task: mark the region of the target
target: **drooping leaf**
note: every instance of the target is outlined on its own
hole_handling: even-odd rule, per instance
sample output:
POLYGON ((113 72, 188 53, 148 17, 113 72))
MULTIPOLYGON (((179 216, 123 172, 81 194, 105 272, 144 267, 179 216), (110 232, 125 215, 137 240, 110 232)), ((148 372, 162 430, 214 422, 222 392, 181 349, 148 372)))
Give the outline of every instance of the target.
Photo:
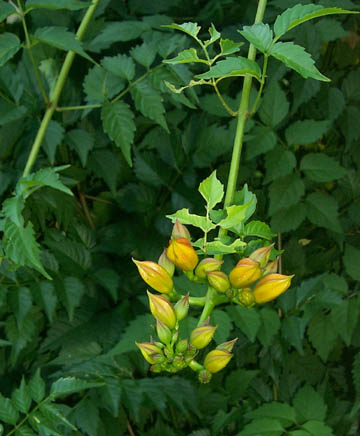
POLYGON ((61 289, 61 300, 67 311, 70 322, 73 320, 74 312, 75 308, 79 306, 82 298, 85 292, 85 288, 82 282, 78 278, 74 277, 65 277, 61 284, 60 291, 61 289))
POLYGON ((274 231, 279 232, 288 232, 297 229, 306 217, 306 208, 305 203, 301 202, 287 208, 283 208, 274 213, 271 218, 271 227, 274 231))
POLYGON ((68 144, 71 149, 75 150, 79 157, 82 165, 84 168, 86 165, 89 152, 93 149, 95 141, 93 136, 87 131, 83 129, 73 129, 68 131, 65 137, 65 140, 68 144))
POLYGON ((265 176, 264 183, 268 183, 280 177, 286 176, 291 173, 296 166, 296 158, 293 152, 289 150, 285 150, 282 146, 277 146, 267 153, 265 157, 266 174, 265 176))
POLYGON ((330 314, 333 324, 336 328, 340 337, 343 339, 347 346, 350 346, 351 341, 353 333, 358 321, 360 309, 359 304, 355 304, 347 300, 343 300, 340 305, 338 305, 332 309, 330 314))
POLYGON ((243 42, 235 42, 229 39, 221 39, 220 42, 221 55, 226 56, 237 52, 240 51, 240 47, 245 44, 241 43, 243 42))
POLYGON ((129 106, 122 101, 120 101, 113 103, 107 103, 102 106, 101 117, 103 122, 104 130, 121 150, 126 160, 130 166, 132 165, 131 154, 131 144, 133 143, 134 135, 136 128, 134 121, 134 115, 129 106))
POLYGON ((243 31, 240 31, 241 35, 251 43, 257 49, 263 53, 267 53, 271 46, 273 38, 273 33, 268 24, 261 23, 257 23, 250 26, 244 26, 243 31))
POLYGON ((35 38, 44 43, 65 51, 73 51, 79 55, 93 62, 92 58, 85 52, 79 39, 77 39, 75 34, 68 31, 65 27, 55 26, 51 26, 47 27, 42 27, 37 29, 34 35, 35 38))
POLYGON ((40 253, 39 246, 35 238, 35 234, 32 223, 28 222, 26 226, 18 226, 9 219, 6 219, 4 229, 4 248, 7 255, 11 259, 18 265, 27 266, 34 268, 44 275, 48 279, 52 280, 43 267, 40 260, 40 253))
POLYGON ((262 154, 273 150, 276 144, 277 140, 276 136, 274 132, 268 128, 264 126, 256 126, 251 132, 249 140, 246 140, 246 160, 250 160, 262 154))
POLYGON ((16 318, 19 329, 22 329, 24 320, 30 311, 32 307, 33 303, 31 294, 29 288, 22 286, 13 291, 9 296, 9 303, 12 310, 16 318))
POLYGON ((39 403, 44 399, 45 395, 45 383, 40 374, 40 369, 38 368, 33 376, 30 380, 28 384, 32 399, 37 403, 39 403))
POLYGON ((296 349, 300 355, 304 355, 303 344, 304 346, 304 336, 307 323, 305 319, 295 316, 288 316, 281 322, 281 329, 283 338, 291 345, 296 348, 296 349))
POLYGON ((21 47, 21 43, 19 39, 15 34, 6 32, 0 35, 0 67, 1 67, 10 59, 16 54, 21 47))
POLYGON ((177 56, 173 58, 164 60, 163 62, 166 63, 174 65, 179 64, 195 62, 208 64, 208 61, 205 60, 198 57, 197 50, 194 48, 190 48, 179 52, 177 56))
POLYGON ((229 57, 224 60, 218 61, 214 66, 210 67, 208 72, 196 75, 195 77, 199 79, 206 79, 232 77, 249 75, 254 77, 259 80, 260 78, 261 72, 260 68, 256 62, 240 56, 236 57, 229 57))
POLYGON ((37 304, 45 311, 46 315, 51 323, 53 322, 57 304, 57 297, 54 286, 51 282, 45 281, 37 283, 32 286, 32 291, 36 299, 37 304))
POLYGON ((297 5, 284 11, 281 15, 278 16, 275 22, 274 27, 275 36, 280 37, 287 32, 298 25, 312 19, 328 15, 337 14, 352 14, 357 12, 350 11, 335 7, 333 8, 325 8, 320 5, 310 4, 306 5, 298 4, 297 5))
POLYGON ((77 406, 72 414, 72 418, 77 427, 83 432, 91 436, 95 436, 98 434, 98 430, 100 423, 99 408, 95 405, 93 401, 89 399, 81 400, 77 406))
POLYGON ((6 199, 3 204, 3 208, 2 213, 3 211, 4 216, 11 220, 15 225, 21 227, 24 223, 24 219, 22 215, 23 210, 25 205, 24 199, 22 195, 17 195, 6 199))
POLYGON ((276 311, 272 309, 268 308, 261 308, 260 313, 262 324, 257 334, 257 336, 264 347, 268 347, 271 346, 274 337, 278 332, 280 328, 280 320, 278 315, 276 311))
POLYGON ((330 80, 318 71, 314 64, 315 63, 310 54, 306 52, 304 48, 291 42, 278 42, 273 45, 270 51, 270 55, 274 57, 282 62, 287 66, 292 69, 298 72, 302 77, 307 78, 311 78, 322 81, 329 82, 330 80))
POLYGON ((221 182, 217 179, 216 175, 216 171, 213 171, 210 176, 201 182, 199 186, 199 191, 207 203, 207 207, 209 211, 214 208, 214 206, 222 200, 224 193, 224 188, 221 182))
POLYGON ((312 344, 315 348, 323 361, 326 361, 335 344, 337 336, 337 331, 333 324, 332 324, 330 316, 320 314, 312 319, 309 324, 308 331, 309 338, 312 344))
POLYGON ((285 133, 286 138, 289 145, 300 145, 312 143, 316 141, 322 137, 326 133, 329 128, 331 123, 328 121, 302 120, 304 121, 297 121, 289 126, 286 130, 285 133))
POLYGON ((211 222, 208 218, 189 213, 189 210, 184 208, 171 215, 165 216, 170 219, 174 224, 177 218, 182 224, 188 225, 192 225, 200 228, 204 231, 210 231, 217 226, 211 222))
POLYGON ((125 86, 125 82, 122 78, 107 71, 103 68, 96 66, 92 67, 94 68, 89 69, 88 73, 85 77, 83 84, 84 91, 86 95, 86 99, 90 104, 99 103, 103 103, 107 100, 112 98, 122 90, 125 86))
POLYGON ((321 395, 317 392, 310 385, 306 385, 298 391, 293 401, 296 413, 298 417, 298 422, 301 423, 310 420, 316 420, 321 421, 325 420, 326 416, 327 407, 321 395))
POLYGON ((252 221, 245 225, 244 232, 244 236, 255 236, 266 239, 271 240, 276 234, 272 232, 270 228, 266 223, 259 221, 252 221))

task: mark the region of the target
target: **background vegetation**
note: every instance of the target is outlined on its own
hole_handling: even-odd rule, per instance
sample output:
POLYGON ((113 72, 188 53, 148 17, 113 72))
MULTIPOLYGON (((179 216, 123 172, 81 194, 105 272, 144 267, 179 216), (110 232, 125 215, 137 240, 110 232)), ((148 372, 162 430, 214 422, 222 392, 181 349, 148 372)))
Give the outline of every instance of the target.
MULTIPOLYGON (((230 306, 226 311, 214 310, 213 321, 219 325, 214 339, 218 343, 239 336, 233 361, 207 385, 200 385, 190 370, 175 376, 152 375, 133 341, 148 340, 153 320, 148 311, 145 288, 130 258, 156 260, 168 242, 172 223, 164 217, 184 207, 202 215, 202 203, 197 185, 215 169, 222 182, 226 184, 236 120, 226 112, 211 88, 195 87, 174 95, 163 81, 182 87, 194 74, 203 72, 202 65, 162 63, 193 44, 189 38, 161 25, 197 21, 205 34, 212 22, 225 38, 246 43, 237 30, 254 22, 256 1, 213 0, 101 1, 81 44, 74 36, 88 5, 76 0, 53 1, 29 0, 17 3, 26 10, 26 35, 21 21, 6 22, 15 9, 2 0, 0 6, 0 92, 0 192, 3 206, 0 224, 3 235, 0 274, 0 419, 5 436, 62 435, 200 436, 233 435, 351 436, 359 433, 360 389, 360 237, 360 108, 360 23, 358 15, 331 16, 307 23, 290 31, 288 39, 306 48, 330 83, 306 80, 274 59, 270 59, 265 94, 254 117, 248 122, 238 187, 246 183, 258 199, 256 218, 270 223, 267 238, 278 232, 278 248, 284 248, 282 272, 295 275, 293 287, 277 301, 258 310, 230 306), (56 91, 55 84, 68 49, 77 53, 31 175, 21 178, 42 119, 56 91)), ((220 90, 228 106, 236 111, 243 79, 231 78, 221 82, 220 90)), ((272 24, 278 14, 298 1, 273 0, 268 3, 264 21, 272 24)), ((321 5, 360 10, 360 4, 347 0, 321 0, 321 5)), ((177 289, 187 291, 192 284, 178 278, 177 289)), ((184 330, 193 328, 195 319, 188 317, 184 330)), ((240 49, 246 57, 247 43, 240 49)))

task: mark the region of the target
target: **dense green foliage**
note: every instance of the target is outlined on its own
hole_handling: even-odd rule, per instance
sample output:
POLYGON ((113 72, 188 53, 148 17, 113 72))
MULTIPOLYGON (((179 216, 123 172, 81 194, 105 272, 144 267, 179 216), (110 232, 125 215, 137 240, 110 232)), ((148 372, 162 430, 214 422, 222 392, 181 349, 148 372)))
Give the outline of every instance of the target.
MULTIPOLYGON (((360 108, 360 21, 358 15, 334 15, 307 22, 287 32, 283 44, 292 42, 306 49, 315 61, 317 70, 301 49, 292 61, 282 44, 269 57, 264 94, 247 125, 238 189, 246 184, 258 199, 254 220, 269 222, 271 231, 253 229, 254 235, 270 239, 278 232, 277 249, 284 249, 282 272, 295 275, 292 288, 278 300, 259 309, 233 306, 213 311, 212 322, 219 325, 214 338, 217 344, 238 336, 232 362, 207 385, 199 385, 190 369, 174 376, 149 374, 149 367, 135 347, 135 341, 149 340, 153 319, 148 313, 145 288, 130 258, 157 260, 171 233, 172 222, 164 217, 184 208, 203 216, 204 206, 197 185, 216 168, 218 178, 226 185, 236 121, 224 108, 211 86, 194 86, 176 94, 172 89, 186 87, 191 79, 204 80, 229 71, 229 65, 217 64, 209 70, 202 62, 188 63, 202 55, 190 37, 165 25, 197 21, 203 41, 212 22, 223 39, 237 42, 210 45, 210 53, 247 54, 248 39, 264 53, 269 48, 242 27, 253 24, 257 3, 231 0, 128 0, 101 0, 81 43, 74 35, 90 3, 78 0, 18 0, 26 12, 27 36, 20 21, 7 22, 16 9, 5 0, 0 5, 0 82, 0 193, 2 197, 0 289, 0 433, 18 436, 76 435, 197 436, 233 435, 350 436, 359 433, 360 393, 360 238, 360 108), (57 91, 55 86, 67 52, 72 49, 76 55, 31 174, 22 175, 44 114, 57 91), (278 61, 286 59, 291 69, 278 61)), ((231 74, 218 87, 230 111, 237 112, 243 79, 231 74)), ((279 14, 298 1, 272 0, 267 6, 264 22, 272 26, 279 14)), ((358 2, 347 0, 302 1, 306 4, 360 10, 358 2)), ((193 285, 184 278, 177 278, 176 288, 185 294, 193 285)), ((184 333, 191 331, 197 321, 190 315, 183 324, 184 333)), ((285 19, 273 28, 276 35, 282 35, 285 19)), ((259 84, 254 80, 251 98, 254 103, 259 84)), ((241 65, 256 78, 256 66, 241 65)))

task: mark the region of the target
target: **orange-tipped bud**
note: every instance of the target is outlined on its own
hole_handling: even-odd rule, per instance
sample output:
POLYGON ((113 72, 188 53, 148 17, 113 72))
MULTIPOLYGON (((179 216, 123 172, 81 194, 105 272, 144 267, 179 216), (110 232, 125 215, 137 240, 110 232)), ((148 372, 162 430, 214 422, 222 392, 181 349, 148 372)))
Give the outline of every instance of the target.
POLYGON ((167 257, 178 267, 184 271, 192 271, 196 266, 198 262, 198 257, 194 249, 191 245, 188 239, 184 238, 179 238, 175 239, 172 239, 167 250, 167 257))
POLYGON ((151 312, 155 318, 159 320, 164 324, 171 330, 175 327, 176 323, 176 316, 175 311, 168 299, 161 295, 157 295, 147 292, 149 299, 150 308, 151 312))
POLYGON ((164 249, 161 255, 158 260, 158 264, 166 270, 170 276, 171 278, 173 275, 175 270, 175 266, 166 255, 166 249, 164 249))
POLYGON ((206 278, 206 274, 210 272, 219 270, 223 262, 222 260, 218 260, 213 258, 207 258, 200 261, 195 270, 195 275, 201 279, 205 279, 206 278))
POLYGON ((234 355, 225 350, 217 349, 210 351, 206 356, 204 361, 204 365, 205 369, 211 373, 215 373, 223 369, 229 362, 233 356, 234 355))
POLYGON ((279 258, 277 258, 273 261, 268 263, 264 269, 263 273, 264 275, 277 273, 278 269, 279 258))
POLYGON ((230 341, 225 342, 217 346, 216 349, 220 350, 224 350, 230 352, 232 352, 233 348, 235 344, 238 339, 239 338, 236 338, 230 341))
POLYGON ((251 259, 259 263, 260 267, 263 268, 265 267, 269 260, 270 255, 272 247, 274 246, 274 243, 268 246, 262 247, 254 251, 249 257, 251 259))
POLYGON ((250 307, 254 305, 255 301, 253 293, 249 288, 245 288, 245 289, 240 290, 237 297, 242 305, 246 307, 250 307))
POLYGON ((171 277, 167 271, 161 266, 154 262, 150 261, 138 261, 133 258, 133 262, 135 263, 142 278, 146 283, 154 289, 161 293, 167 294, 171 292, 173 288, 173 281, 171 277))
POLYGON ((217 291, 221 293, 226 293, 230 287, 230 283, 228 277, 224 272, 220 271, 214 271, 207 273, 207 276, 209 284, 217 291))
POLYGON ((230 272, 229 277, 231 283, 233 287, 238 288, 243 288, 248 286, 256 281, 262 274, 261 269, 259 263, 249 258, 242 258, 237 264, 234 269, 230 272))
POLYGON ((161 342, 167 345, 170 344, 170 343, 172 339, 172 335, 171 331, 163 322, 158 319, 155 321, 157 321, 156 328, 157 334, 161 342))
POLYGON ((209 344, 212 339, 217 327, 217 326, 206 325, 195 328, 192 332, 190 338, 190 344, 196 348, 196 349, 200 349, 204 348, 209 344))
POLYGON ((255 302, 259 304, 268 302, 276 298, 287 290, 290 286, 292 277, 295 275, 288 276, 279 274, 268 274, 259 281, 255 287, 253 293, 255 302))
POLYGON ((188 294, 184 296, 176 303, 174 307, 176 315, 178 321, 180 321, 186 317, 188 313, 189 307, 189 292, 188 294))
POLYGON ((187 228, 176 219, 176 221, 173 227, 172 233, 171 235, 172 239, 184 238, 190 241, 191 239, 190 233, 189 232, 187 228))
POLYGON ((149 342, 139 343, 135 342, 137 346, 140 350, 143 356, 148 363, 153 364, 158 363, 159 357, 157 356, 163 356, 162 351, 160 348, 153 344, 149 342))

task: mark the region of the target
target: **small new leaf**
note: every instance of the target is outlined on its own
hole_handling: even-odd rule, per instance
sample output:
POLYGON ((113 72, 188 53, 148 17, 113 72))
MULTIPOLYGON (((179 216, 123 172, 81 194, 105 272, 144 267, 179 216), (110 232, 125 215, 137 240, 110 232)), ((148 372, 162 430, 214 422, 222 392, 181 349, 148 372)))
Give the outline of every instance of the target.
POLYGON ((214 206, 222 200, 224 193, 224 188, 221 182, 217 179, 216 175, 216 171, 213 171, 211 175, 200 183, 199 190, 200 193, 203 197, 207 203, 207 208, 209 212, 214 206))
POLYGON ((210 68, 208 72, 196 75, 195 77, 201 79, 224 78, 229 77, 250 75, 260 81, 261 71, 259 65, 254 61, 247 59, 243 57, 239 56, 240 57, 230 57, 218 62, 212 67, 210 68))
POLYGON ((15 34, 6 32, 0 35, 0 67, 1 67, 10 59, 16 54, 21 47, 21 44, 19 39, 15 34))
POLYGON ((197 36, 201 28, 201 27, 196 24, 198 23, 187 22, 180 25, 176 24, 166 25, 162 26, 165 27, 174 29, 179 30, 187 34, 192 37, 198 41, 198 40, 197 36))
POLYGON ((176 57, 169 59, 163 60, 164 63, 172 64, 174 65, 178 64, 195 62, 209 64, 207 60, 201 59, 198 56, 197 51, 195 48, 191 48, 181 51, 176 57))
POLYGON ((171 215, 167 215, 166 217, 172 220, 174 224, 177 218, 182 224, 188 225, 192 225, 196 227, 201 228, 205 233, 217 227, 207 217, 201 216, 189 213, 189 210, 184 208, 171 215))

